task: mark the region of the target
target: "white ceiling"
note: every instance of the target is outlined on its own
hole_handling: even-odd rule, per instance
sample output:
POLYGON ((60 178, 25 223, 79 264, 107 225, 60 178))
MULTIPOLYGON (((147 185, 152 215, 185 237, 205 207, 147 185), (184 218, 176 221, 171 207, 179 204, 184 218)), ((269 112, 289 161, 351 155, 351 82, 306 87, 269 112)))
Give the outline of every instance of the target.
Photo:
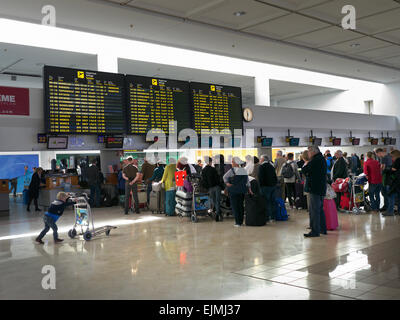
MULTIPOLYGON (((40 23, 42 4, 53 4, 57 10, 57 26, 175 46, 303 69, 387 83, 400 81, 400 3, 392 0, 198 0, 33 0, 0 0, 1 9, 0 16, 14 19, 40 23), (342 30, 339 26, 342 17, 341 10, 342 6, 350 3, 357 8, 357 30, 342 30), (246 11, 245 15, 237 17, 232 14, 237 11, 246 11)), ((35 74, 39 73, 37 63, 60 64, 65 66, 78 65, 92 69, 96 67, 94 62, 81 61, 75 54, 56 52, 47 56, 42 56, 39 51, 30 51, 31 57, 23 50, 5 54, 1 50, 7 44, 0 44, 0 70, 22 57, 23 60, 8 70, 35 74), (64 60, 59 60, 59 54, 64 55, 64 60)))
POLYGON ((350 58, 390 67, 400 69, 400 7, 400 3, 392 0, 245 0, 103 0, 110 2, 118 3, 123 6, 141 9, 182 18, 228 29, 244 34, 255 35, 305 47, 322 52, 345 56, 350 58), (348 4, 355 6, 357 15, 357 21, 356 30, 345 30, 340 27, 343 15, 341 11, 342 7, 348 4), (247 14, 237 17, 232 13, 244 10, 247 14))

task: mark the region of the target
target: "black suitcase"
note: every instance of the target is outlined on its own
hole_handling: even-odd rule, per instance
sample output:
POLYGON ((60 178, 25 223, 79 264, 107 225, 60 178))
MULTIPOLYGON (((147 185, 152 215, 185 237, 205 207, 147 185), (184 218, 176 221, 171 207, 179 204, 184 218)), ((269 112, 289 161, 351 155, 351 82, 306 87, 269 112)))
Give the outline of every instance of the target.
POLYGON ((247 226, 264 226, 266 223, 265 200, 263 196, 257 195, 252 196, 250 195, 246 195, 245 198, 245 211, 246 219, 245 221, 247 226))
POLYGON ((295 186, 295 205, 296 209, 307 209, 307 198, 304 194, 304 187, 302 183, 296 183, 295 186))

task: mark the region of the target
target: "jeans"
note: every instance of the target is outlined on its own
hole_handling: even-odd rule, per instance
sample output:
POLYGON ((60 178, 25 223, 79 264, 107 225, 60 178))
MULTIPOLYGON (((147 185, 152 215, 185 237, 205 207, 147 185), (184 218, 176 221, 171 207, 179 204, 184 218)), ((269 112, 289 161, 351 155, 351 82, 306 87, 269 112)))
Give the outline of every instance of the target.
POLYGON ((380 194, 382 187, 382 185, 380 184, 369 184, 369 195, 371 203, 372 210, 376 211, 380 209, 380 194))
POLYGON ((149 182, 147 185, 146 191, 147 199, 146 197, 147 201, 147 205, 149 205, 150 201, 150 194, 152 190, 152 182, 149 182))
POLYGON ((173 190, 166 191, 165 196, 165 211, 167 215, 172 216, 175 214, 175 208, 176 204, 175 197, 176 192, 173 188, 173 190))
POLYGON ((212 205, 217 215, 217 216, 221 216, 220 201, 221 203, 221 187, 219 186, 215 186, 210 188, 209 189, 209 194, 212 205))
POLYGON ((326 223, 325 212, 324 214, 323 205, 324 197, 322 196, 310 193, 310 207, 311 229, 311 234, 319 236, 320 233, 325 233, 327 232, 326 223))
POLYGON ((386 211, 387 215, 394 215, 394 206, 397 198, 398 200, 400 196, 400 194, 396 192, 392 193, 394 194, 388 195, 389 189, 390 191, 390 186, 386 186, 386 193, 388 197, 388 206, 386 211))
POLYGON ((294 206, 295 204, 295 200, 296 196, 295 191, 295 183, 286 183, 286 195, 288 199, 290 206, 294 206))
POLYGON ((131 195, 131 190, 133 195, 134 200, 134 204, 135 212, 138 213, 139 213, 139 206, 138 191, 137 184, 130 185, 129 182, 126 182, 125 187, 125 214, 127 214, 129 210, 129 202, 131 195))
POLYGON ((230 194, 230 200, 232 211, 234 215, 235 219, 235 224, 237 225, 241 225, 243 224, 244 210, 244 194, 230 194))
POLYGON ((30 205, 33 199, 34 202, 35 208, 37 210, 39 209, 38 204, 38 194, 31 195, 33 194, 29 191, 29 198, 27 208, 28 210, 30 207, 30 205))
POLYGON ((266 217, 267 221, 276 218, 276 203, 275 196, 276 188, 274 185, 273 187, 267 186, 261 186, 261 193, 265 199, 266 203, 266 217))
POLYGON ((45 224, 45 227, 41 232, 37 239, 38 240, 42 240, 42 239, 50 229, 50 227, 53 231, 53 236, 54 240, 58 239, 58 228, 53 218, 49 216, 45 215, 44 215, 43 219, 45 224))
POLYGON ((90 198, 92 207, 94 205, 97 207, 101 206, 100 205, 101 192, 100 187, 99 185, 90 185, 90 198))

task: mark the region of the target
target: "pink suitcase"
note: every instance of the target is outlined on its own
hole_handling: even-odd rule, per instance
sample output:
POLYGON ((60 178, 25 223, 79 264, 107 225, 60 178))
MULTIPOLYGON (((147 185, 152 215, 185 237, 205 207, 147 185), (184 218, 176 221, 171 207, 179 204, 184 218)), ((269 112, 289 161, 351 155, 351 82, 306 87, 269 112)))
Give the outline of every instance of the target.
POLYGON ((338 226, 338 216, 335 202, 332 198, 331 200, 325 199, 324 202, 323 206, 326 219, 326 222, 327 230, 336 230, 338 226))

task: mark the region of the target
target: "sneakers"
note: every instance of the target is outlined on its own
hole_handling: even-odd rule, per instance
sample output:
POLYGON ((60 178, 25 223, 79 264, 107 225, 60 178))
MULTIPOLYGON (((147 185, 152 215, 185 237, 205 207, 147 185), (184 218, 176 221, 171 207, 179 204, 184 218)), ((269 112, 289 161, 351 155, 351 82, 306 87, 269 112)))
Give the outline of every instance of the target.
POLYGON ((235 224, 234 227, 241 227, 241 225, 237 224, 235 224))
POLYGON ((56 242, 54 243, 59 243, 64 241, 64 239, 62 239, 59 238, 54 240, 56 242))
POLYGON ((44 244, 44 243, 41 239, 37 238, 34 240, 39 244, 44 244))
POLYGON ((394 213, 388 213, 386 210, 383 214, 382 212, 382 216, 386 217, 387 216, 394 216, 394 213))

